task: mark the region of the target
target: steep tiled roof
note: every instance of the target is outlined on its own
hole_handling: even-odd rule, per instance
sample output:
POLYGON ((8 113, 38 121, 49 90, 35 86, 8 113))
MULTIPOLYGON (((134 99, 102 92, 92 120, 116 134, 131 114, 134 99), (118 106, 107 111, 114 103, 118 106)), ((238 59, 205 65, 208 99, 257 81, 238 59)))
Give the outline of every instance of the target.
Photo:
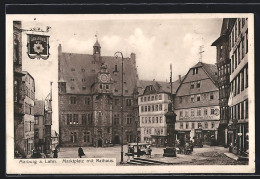
MULTIPOLYGON (((122 66, 121 65, 122 61, 121 58, 116 58, 113 56, 102 56, 99 58, 95 58, 95 56, 89 54, 63 53, 60 54, 59 65, 60 65, 59 70, 60 70, 59 75, 59 82, 66 82, 66 87, 67 93, 78 94, 91 94, 91 85, 95 82, 98 73, 103 62, 107 67, 108 71, 110 74, 114 82, 114 88, 115 90, 114 95, 121 95, 121 84, 122 74, 121 70, 122 66), (115 70, 117 65, 117 72, 115 70), (85 89, 82 88, 85 87, 85 89)), ((138 79, 135 58, 135 56, 131 54, 131 58, 124 58, 124 95, 132 95, 138 79)))
MULTIPOLYGON (((170 93, 171 91, 171 89, 170 82, 154 81, 148 81, 140 80, 138 84, 139 85, 138 87, 142 89, 140 90, 139 94, 142 95, 144 91, 147 86, 153 85, 154 89, 155 87, 156 92, 161 93, 159 92, 166 93, 170 93)), ((177 80, 173 82, 172 83, 172 94, 175 94, 177 89, 180 84, 180 82, 181 81, 177 80)), ((184 77, 185 76, 181 77, 181 80, 185 79, 184 78, 184 77)))
POLYGON ((214 64, 209 64, 201 62, 198 62, 197 64, 190 68, 201 67, 202 67, 213 81, 215 83, 217 82, 217 78, 218 78, 217 74, 218 70, 217 72, 217 66, 214 64))
POLYGON ((218 79, 217 71, 218 73, 217 68, 218 67, 214 64, 209 64, 203 63, 203 69, 205 69, 205 70, 209 75, 215 84, 216 82, 217 84, 217 77, 218 79))
POLYGON ((44 113, 45 104, 44 100, 37 100, 35 101, 34 110, 34 115, 42 115, 43 117, 44 113))

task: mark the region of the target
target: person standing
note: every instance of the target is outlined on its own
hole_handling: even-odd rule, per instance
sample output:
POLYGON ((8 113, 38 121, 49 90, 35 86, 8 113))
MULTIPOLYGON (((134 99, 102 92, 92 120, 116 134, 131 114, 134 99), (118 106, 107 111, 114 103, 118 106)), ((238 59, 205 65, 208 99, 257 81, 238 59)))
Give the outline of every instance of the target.
POLYGON ((83 149, 82 150, 81 145, 78 150, 78 155, 81 159, 83 155, 84 157, 85 155, 83 149))
POLYGON ((54 155, 53 153, 53 158, 58 158, 58 151, 56 147, 55 150, 53 151, 54 155))

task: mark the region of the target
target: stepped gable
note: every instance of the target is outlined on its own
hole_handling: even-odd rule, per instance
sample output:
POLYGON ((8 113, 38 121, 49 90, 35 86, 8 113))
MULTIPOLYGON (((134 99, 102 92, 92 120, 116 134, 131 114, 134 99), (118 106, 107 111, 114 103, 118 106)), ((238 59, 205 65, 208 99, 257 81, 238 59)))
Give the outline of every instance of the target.
POLYGON ((43 100, 36 100, 34 103, 34 115, 42 115, 43 116, 44 115, 45 101, 43 100))

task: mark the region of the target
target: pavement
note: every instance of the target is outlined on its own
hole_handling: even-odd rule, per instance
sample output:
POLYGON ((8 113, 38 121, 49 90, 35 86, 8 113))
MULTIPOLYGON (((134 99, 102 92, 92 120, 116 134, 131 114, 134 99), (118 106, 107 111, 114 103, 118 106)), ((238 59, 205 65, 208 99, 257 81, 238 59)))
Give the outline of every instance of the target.
MULTIPOLYGON (((152 154, 150 159, 145 156, 141 156, 141 158, 144 158, 159 161, 165 162, 170 164, 179 165, 246 165, 249 163, 246 161, 240 161, 236 160, 232 154, 228 152, 228 148, 217 146, 210 146, 204 145, 203 148, 194 148, 193 152, 189 155, 179 154, 175 157, 163 157, 163 148, 158 148, 152 147, 152 154)), ((127 163, 128 157, 124 155, 124 164, 120 164, 121 156, 121 146, 116 146, 103 148, 87 147, 82 147, 85 154, 86 154, 85 158, 116 158, 116 165, 129 165, 125 163, 127 163)), ((78 158, 78 147, 61 147, 58 154, 58 158, 78 158)), ((127 151, 127 145, 124 145, 123 150, 125 154, 127 151)))

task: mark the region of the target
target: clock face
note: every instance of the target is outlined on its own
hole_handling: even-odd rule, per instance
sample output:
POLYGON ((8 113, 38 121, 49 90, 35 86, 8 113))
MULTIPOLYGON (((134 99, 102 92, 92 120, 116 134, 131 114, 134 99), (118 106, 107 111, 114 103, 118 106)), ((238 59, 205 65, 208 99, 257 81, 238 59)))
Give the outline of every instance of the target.
POLYGON ((109 75, 103 74, 100 76, 101 82, 107 82, 108 80, 108 76, 109 75))

